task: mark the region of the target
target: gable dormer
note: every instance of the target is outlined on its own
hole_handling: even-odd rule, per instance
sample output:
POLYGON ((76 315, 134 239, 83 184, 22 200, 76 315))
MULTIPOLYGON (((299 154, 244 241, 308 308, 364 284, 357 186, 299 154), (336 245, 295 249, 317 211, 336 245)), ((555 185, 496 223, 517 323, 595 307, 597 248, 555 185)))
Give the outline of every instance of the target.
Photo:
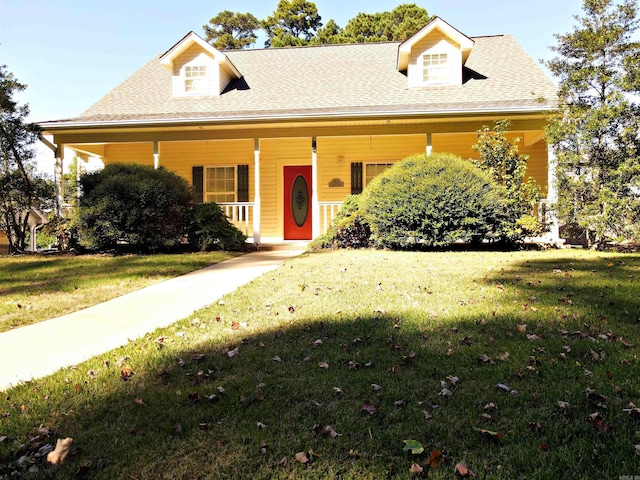
POLYGON ((444 85, 462 85, 462 73, 463 67, 475 42, 440 18, 436 17, 422 29, 399 46, 397 69, 407 73, 409 87, 422 87, 444 85))
POLYGON ((160 57, 160 63, 172 72, 172 96, 177 97, 204 96, 219 96, 231 80, 243 77, 226 55, 206 42, 194 32, 191 32, 160 57))

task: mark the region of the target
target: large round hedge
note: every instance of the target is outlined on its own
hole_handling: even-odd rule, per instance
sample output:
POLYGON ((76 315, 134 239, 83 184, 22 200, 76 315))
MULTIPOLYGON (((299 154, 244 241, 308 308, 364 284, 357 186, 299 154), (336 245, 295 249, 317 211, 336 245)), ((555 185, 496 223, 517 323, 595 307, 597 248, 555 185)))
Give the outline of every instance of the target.
POLYGON ((361 206, 372 233, 371 239, 376 246, 391 248, 415 248, 421 246, 434 247, 447 245, 459 241, 469 242, 499 236, 505 208, 503 189, 493 182, 489 175, 483 172, 477 167, 455 155, 454 154, 415 155, 402 160, 373 179, 364 191, 361 206))
POLYGON ((113 248, 122 243, 144 250, 157 250, 175 246, 181 242, 184 236, 188 211, 191 204, 191 190, 189 184, 181 177, 163 168, 156 169, 152 167, 135 164, 111 164, 98 172, 82 176, 80 181, 83 193, 79 203, 79 220, 81 231, 81 241, 87 246, 100 249, 113 248))

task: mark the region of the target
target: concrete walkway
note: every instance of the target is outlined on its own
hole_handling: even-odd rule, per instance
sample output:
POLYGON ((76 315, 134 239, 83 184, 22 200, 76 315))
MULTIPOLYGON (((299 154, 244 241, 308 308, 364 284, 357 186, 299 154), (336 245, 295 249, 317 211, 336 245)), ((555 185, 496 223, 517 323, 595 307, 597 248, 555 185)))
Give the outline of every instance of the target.
POLYGON ((265 252, 260 251, 238 257, 170 280, 159 283, 77 312, 0 334, 0 391, 18 383, 46 376, 64 367, 77 364, 92 357, 112 350, 161 327, 167 326, 188 316, 265 273, 276 268, 288 259, 300 254, 303 250, 280 250, 265 252))

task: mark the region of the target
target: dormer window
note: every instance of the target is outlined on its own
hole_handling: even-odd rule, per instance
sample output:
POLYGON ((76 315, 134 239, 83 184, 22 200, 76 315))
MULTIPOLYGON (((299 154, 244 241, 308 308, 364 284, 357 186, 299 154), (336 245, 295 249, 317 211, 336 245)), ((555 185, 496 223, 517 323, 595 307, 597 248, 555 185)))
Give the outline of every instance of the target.
POLYGON ((448 61, 448 53, 438 53, 434 54, 430 53, 423 55, 423 80, 425 84, 442 84, 450 82, 450 71, 448 61))
POLYGON ((185 65, 184 80, 184 91, 188 94, 207 94, 206 73, 206 66, 202 65, 185 65))

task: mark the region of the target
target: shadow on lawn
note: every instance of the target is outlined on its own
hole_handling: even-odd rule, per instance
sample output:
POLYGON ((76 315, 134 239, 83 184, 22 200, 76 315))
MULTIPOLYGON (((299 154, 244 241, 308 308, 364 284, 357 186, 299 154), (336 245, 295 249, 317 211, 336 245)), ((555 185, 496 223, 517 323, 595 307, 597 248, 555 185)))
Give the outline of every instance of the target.
MULTIPOLYGON (((637 366, 631 351, 614 341, 560 335, 553 325, 519 333, 517 318, 499 315, 486 319, 474 314, 435 322, 412 315, 369 314, 359 317, 300 318, 292 311, 289 324, 264 333, 248 334, 244 327, 217 320, 214 306, 201 327, 185 322, 186 330, 166 329, 160 338, 157 332, 75 369, 57 374, 58 384, 49 391, 38 380, 15 390, 0 405, 18 425, 10 429, 31 428, 44 424, 61 437, 72 436, 76 445, 66 463, 58 468, 39 463, 40 473, 30 478, 353 478, 357 479, 406 478, 412 462, 424 463, 431 449, 445 451, 445 466, 430 473, 430 478, 452 478, 453 465, 463 459, 483 478, 525 478, 559 478, 574 466, 567 478, 605 478, 638 472, 638 462, 630 452, 637 425, 621 408, 640 397, 638 382, 630 374, 637 366), (584 393, 587 387, 607 396, 605 418, 613 433, 599 433, 587 416, 598 409, 584 393), (405 439, 419 440, 427 452, 413 457, 401 449, 405 439), (195 349, 181 350, 179 331, 192 338, 204 337, 195 349), (330 425, 340 437, 315 436, 316 425, 330 425), (294 460, 294 453, 305 451, 311 461, 304 465, 294 460), (607 351, 604 359, 594 360, 589 351, 607 351), (500 441, 479 429, 502 433, 500 441), (570 402, 571 409, 559 409, 557 401, 570 402), (525 334, 536 331, 540 339, 532 342, 525 334), (518 391, 517 395, 497 387, 499 383, 518 391), (460 377, 455 386, 448 376, 460 377), (484 408, 493 401, 498 409, 484 408), (442 380, 451 394, 443 393, 442 380), (155 352, 149 361, 144 352, 155 352), (492 362, 478 359, 486 354, 492 362)), ((566 327, 578 328, 580 321, 566 319, 566 327)), ((7 452, 6 441, 2 458, 9 463, 7 452)))
MULTIPOLYGON (((117 257, 105 257, 101 264, 98 257, 66 256, 37 260, 27 257, 23 261, 7 262, 0 265, 0 277, 7 279, 11 286, 0 287, 0 295, 32 295, 36 293, 72 290, 84 282, 92 282, 99 278, 108 281, 123 279, 136 279, 157 276, 158 280, 184 273, 184 269, 178 268, 187 254, 178 254, 171 256, 167 256, 166 260, 160 261, 151 256, 136 255, 117 257)), ((209 262, 203 262, 199 268, 206 266, 209 262)), ((192 262, 187 258, 186 263, 192 262)))

